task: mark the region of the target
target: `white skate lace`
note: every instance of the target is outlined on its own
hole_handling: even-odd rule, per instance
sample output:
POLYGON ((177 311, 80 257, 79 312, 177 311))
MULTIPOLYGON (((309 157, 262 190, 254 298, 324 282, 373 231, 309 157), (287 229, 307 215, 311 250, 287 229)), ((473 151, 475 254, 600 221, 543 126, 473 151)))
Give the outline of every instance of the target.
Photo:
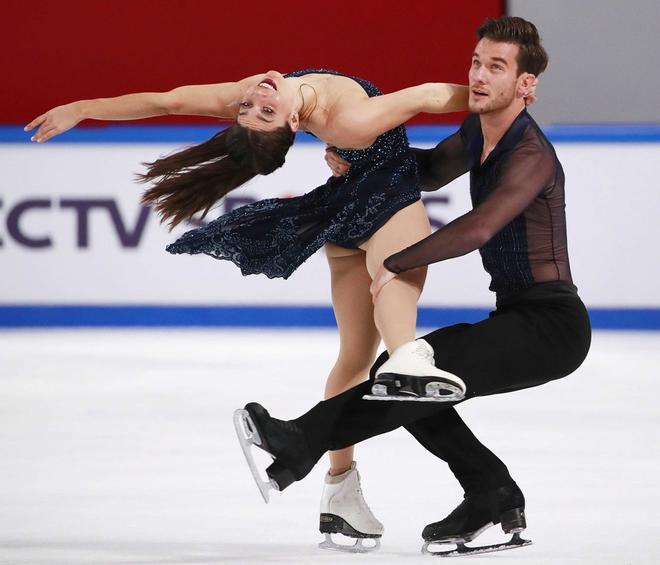
POLYGON ((372 518, 378 522, 370 508, 367 503, 363 495, 361 487, 361 479, 359 473, 358 473, 357 477, 358 483, 357 492, 363 506, 366 510, 371 516, 372 518))

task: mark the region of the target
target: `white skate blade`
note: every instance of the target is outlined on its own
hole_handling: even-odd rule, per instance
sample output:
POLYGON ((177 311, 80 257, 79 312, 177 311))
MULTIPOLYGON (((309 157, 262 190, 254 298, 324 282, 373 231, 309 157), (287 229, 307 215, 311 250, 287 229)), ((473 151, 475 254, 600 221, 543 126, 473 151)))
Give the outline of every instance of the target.
POLYGON ((524 547, 532 544, 532 540, 527 540, 520 538, 519 533, 514 533, 510 541, 496 544, 472 547, 465 545, 465 542, 457 541, 452 542, 448 541, 444 542, 425 542, 422 548, 422 553, 440 557, 450 557, 463 556, 500 551, 524 547), (452 550, 434 551, 427 549, 431 545, 445 545, 454 543, 458 546, 452 550))
POLYGON ((279 490, 277 483, 273 479, 264 480, 259 472, 251 450, 252 445, 261 446, 261 439, 253 422, 248 412, 243 409, 237 409, 234 413, 233 419, 235 428, 240 445, 250 470, 263 498, 266 504, 269 502, 269 490, 279 490))
POLYGON ((319 544, 319 548, 329 550, 341 551, 349 553, 367 553, 375 551, 380 548, 380 538, 355 538, 355 543, 351 545, 345 545, 336 543, 332 538, 331 534, 325 532, 325 540, 319 544), (364 545, 364 539, 372 539, 375 545, 364 545))

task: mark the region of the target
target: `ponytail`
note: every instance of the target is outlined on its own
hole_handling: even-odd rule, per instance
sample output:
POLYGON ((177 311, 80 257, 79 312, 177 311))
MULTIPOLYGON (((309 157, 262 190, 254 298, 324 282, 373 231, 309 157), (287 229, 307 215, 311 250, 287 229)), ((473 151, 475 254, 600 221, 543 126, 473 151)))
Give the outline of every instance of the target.
POLYGON ((228 128, 219 132, 207 141, 144 165, 148 168, 146 172, 137 176, 139 182, 155 182, 142 196, 142 203, 153 207, 160 216, 162 222, 169 221, 170 229, 201 211, 203 218, 217 201, 233 190, 243 185, 258 174, 268 175, 284 164, 286 155, 296 136, 287 124, 273 131, 252 130, 235 123, 228 128))

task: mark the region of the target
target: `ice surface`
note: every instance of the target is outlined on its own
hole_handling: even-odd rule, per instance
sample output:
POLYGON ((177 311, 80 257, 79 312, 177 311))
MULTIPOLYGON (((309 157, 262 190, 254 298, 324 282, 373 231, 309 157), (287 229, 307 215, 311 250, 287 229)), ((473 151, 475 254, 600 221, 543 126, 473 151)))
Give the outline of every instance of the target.
MULTIPOLYGON (((276 417, 295 417, 318 400, 338 345, 333 331, 195 330, 86 330, 14 331, 0 333, 0 564, 187 564, 428 563, 431 557, 420 556, 422 526, 441 518, 459 502, 462 493, 449 471, 402 430, 366 442, 356 451, 367 501, 386 528, 380 553, 367 555, 347 555, 319 550, 318 507, 325 461, 304 481, 272 496, 270 505, 263 504, 233 433, 232 412, 249 401, 261 401, 276 417)), ((660 409, 660 333, 595 333, 591 356, 573 376, 535 389, 470 401, 458 408, 477 436, 503 459, 527 496, 528 528, 524 535, 535 542, 531 547, 491 555, 468 557, 470 564, 656 564, 660 562, 660 409)), ((493 527, 477 541, 487 543, 503 538, 493 527)))

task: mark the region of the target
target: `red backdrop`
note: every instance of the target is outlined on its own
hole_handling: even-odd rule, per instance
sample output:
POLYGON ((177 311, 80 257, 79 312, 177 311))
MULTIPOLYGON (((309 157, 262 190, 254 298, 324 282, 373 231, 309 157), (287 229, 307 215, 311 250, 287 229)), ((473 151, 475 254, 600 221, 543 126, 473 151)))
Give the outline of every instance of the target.
MULTIPOLYGON (((227 2, 220 0, 32 0, 3 0, 2 9, 3 28, 0 53, 0 68, 3 74, 0 92, 0 123, 24 123, 53 106, 77 99, 112 96, 130 92, 167 90, 178 85, 208 83, 232 80, 270 69, 283 71, 309 67, 325 67, 368 78, 386 92, 405 86, 430 81, 465 82, 477 25, 487 16, 502 15, 503 0, 484 0, 462 3, 447 0, 363 1, 294 0, 227 2)), ((442 116, 426 116, 417 121, 443 121, 442 116)), ((204 118, 185 118, 176 121, 207 122, 204 118)))

